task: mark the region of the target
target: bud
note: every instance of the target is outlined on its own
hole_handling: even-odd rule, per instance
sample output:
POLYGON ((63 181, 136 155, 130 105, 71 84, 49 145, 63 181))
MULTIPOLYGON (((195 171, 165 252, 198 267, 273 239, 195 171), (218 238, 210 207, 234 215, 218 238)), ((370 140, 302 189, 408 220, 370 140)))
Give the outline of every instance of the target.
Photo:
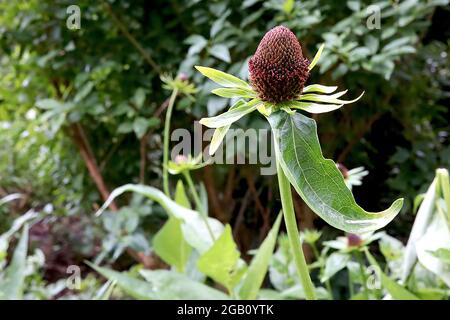
POLYGON ((360 246, 363 242, 363 240, 358 235, 349 233, 348 235, 347 233, 347 242, 349 247, 356 247, 360 246))
POLYGON ((251 84, 261 100, 275 103, 292 100, 298 97, 302 92, 305 83, 309 76, 309 61, 303 57, 302 51, 300 43, 292 31, 283 26, 277 26, 266 33, 259 45, 254 55, 249 61, 249 76, 251 84))

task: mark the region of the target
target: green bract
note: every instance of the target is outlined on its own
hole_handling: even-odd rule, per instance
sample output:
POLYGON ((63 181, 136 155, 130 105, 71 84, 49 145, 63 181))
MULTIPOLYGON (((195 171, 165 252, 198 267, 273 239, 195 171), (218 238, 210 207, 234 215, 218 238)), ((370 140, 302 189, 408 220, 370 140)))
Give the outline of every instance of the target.
MULTIPOLYGON (((361 233, 377 230, 389 223, 401 210, 403 203, 403 199, 398 199, 386 210, 378 213, 366 211, 357 205, 351 192, 347 187, 342 175, 334 162, 323 157, 317 134, 315 121, 297 112, 297 109, 312 113, 322 113, 335 110, 346 104, 352 103, 360 99, 363 94, 352 100, 346 100, 340 99, 348 90, 334 93, 338 87, 315 84, 306 86, 303 91, 296 99, 275 104, 259 99, 256 93, 248 83, 236 77, 214 69, 196 66, 203 75, 225 88, 216 89, 211 92, 225 98, 241 98, 229 110, 215 117, 201 119, 200 123, 208 127, 216 129, 212 139, 209 151, 211 155, 215 152, 224 138, 231 124, 247 114, 257 110, 266 117, 272 128, 274 136, 276 156, 284 173, 297 192, 314 212, 331 225, 346 232, 361 233)), ((323 44, 309 66, 309 70, 313 69, 318 60, 323 49, 323 44)))

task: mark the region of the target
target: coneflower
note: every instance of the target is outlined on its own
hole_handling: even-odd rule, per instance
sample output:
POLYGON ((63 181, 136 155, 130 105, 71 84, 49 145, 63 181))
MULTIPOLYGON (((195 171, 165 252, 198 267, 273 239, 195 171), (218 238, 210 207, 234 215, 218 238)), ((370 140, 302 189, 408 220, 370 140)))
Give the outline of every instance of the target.
POLYGON ((277 26, 266 33, 262 39, 254 55, 249 61, 249 68, 250 82, 253 88, 257 93, 259 98, 264 101, 275 103, 286 101, 293 100, 301 94, 305 83, 309 76, 309 60, 303 57, 302 49, 300 43, 293 32, 284 26, 277 26))

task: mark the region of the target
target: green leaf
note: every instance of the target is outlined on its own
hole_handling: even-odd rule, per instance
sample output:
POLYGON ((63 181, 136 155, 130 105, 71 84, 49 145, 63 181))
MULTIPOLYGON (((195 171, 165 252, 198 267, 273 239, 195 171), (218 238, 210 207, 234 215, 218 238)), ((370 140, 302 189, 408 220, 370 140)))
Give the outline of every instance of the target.
POLYGON ((58 109, 63 107, 64 103, 61 102, 53 99, 43 99, 36 102, 36 106, 41 109, 47 110, 58 109))
POLYGON ((139 117, 135 119, 133 123, 133 129, 136 135, 139 139, 143 137, 148 129, 149 123, 148 119, 147 119, 143 117, 139 117))
POLYGON ((153 248, 157 255, 165 262, 171 266, 175 267, 181 273, 185 271, 185 267, 189 258, 191 252, 191 248, 188 243, 184 239, 181 226, 182 223, 178 218, 170 217, 163 227, 158 232, 153 239, 153 248))
POLYGON ((89 262, 86 262, 90 267, 109 280, 115 282, 117 286, 121 288, 127 294, 136 299, 145 300, 154 299, 158 299, 158 294, 153 285, 147 282, 133 277, 124 273, 119 272, 106 268, 101 267, 93 264, 89 262))
POLYGON ((283 4, 283 10, 286 14, 290 14, 294 8, 295 2, 294 0, 285 0, 285 2, 283 4))
POLYGON ((384 288, 389 292, 393 299, 398 300, 419 300, 419 298, 415 295, 399 284, 395 281, 389 278, 380 268, 377 262, 366 248, 365 252, 370 264, 374 266, 378 269, 377 273, 380 277, 381 282, 384 288))
POLYGON ((239 292, 240 298, 246 300, 254 300, 257 296, 265 277, 276 243, 282 215, 279 214, 272 228, 261 245, 256 254, 253 258, 248 269, 239 292))
POLYGON ((247 103, 223 113, 217 116, 208 118, 201 118, 200 123, 210 128, 216 128, 223 127, 229 125, 238 120, 247 114, 251 113, 251 112, 255 111, 260 101, 255 99, 247 103))
POLYGON ((352 100, 342 100, 337 98, 343 95, 348 91, 346 89, 345 91, 339 92, 332 95, 326 96, 328 95, 310 94, 305 94, 300 96, 299 100, 304 101, 309 101, 326 103, 341 104, 349 104, 355 102, 361 98, 364 93, 363 91, 360 96, 352 100))
POLYGON ((388 224, 399 212, 403 204, 403 199, 396 200, 389 209, 378 213, 368 212, 357 205, 351 192, 347 187, 343 177, 333 161, 323 157, 317 134, 317 129, 315 121, 299 113, 289 114, 282 111, 271 113, 269 120, 273 131, 277 161, 279 161, 285 174, 297 192, 312 210, 328 223, 337 228, 350 233, 361 233, 378 230, 388 224))
POLYGON ((337 252, 333 252, 327 259, 325 265, 324 272, 321 276, 321 277, 320 281, 323 283, 330 279, 337 273, 341 270, 345 268, 350 260, 350 255, 348 254, 337 252))
MULTIPOLYGON (((202 253, 207 250, 212 245, 212 241, 205 223, 204 219, 199 212, 186 208, 178 204, 165 195, 164 193, 154 187, 136 184, 128 184, 115 189, 107 200, 100 209, 96 213, 97 216, 104 212, 115 198, 126 192, 135 192, 143 195, 160 204, 170 217, 172 216, 182 220, 182 229, 185 240, 189 243, 190 246, 202 253)), ((216 219, 207 217, 209 226, 210 226, 215 237, 217 237, 222 233, 224 228, 223 224, 216 219)))
POLYGON ((251 87, 244 81, 234 76, 218 70, 212 68, 199 66, 194 67, 205 76, 220 85, 224 87, 231 88, 237 87, 238 88, 251 89, 251 87))
POLYGON ((335 104, 321 104, 309 102, 297 101, 291 101, 285 104, 290 108, 296 109, 300 109, 310 113, 317 114, 324 113, 336 110, 342 107, 344 105, 342 104, 337 105, 335 104))
POLYGON ((217 95, 221 97, 228 98, 240 97, 243 98, 255 98, 256 96, 255 92, 249 89, 237 88, 218 88, 211 91, 212 93, 217 95))
POLYGON ((181 179, 177 181, 177 183, 175 193, 175 202, 184 207, 191 209, 191 204, 189 200, 185 191, 185 188, 182 180, 181 179))
POLYGON ((319 49, 308 67, 309 71, 311 71, 317 63, 320 58, 321 55, 325 45, 323 43, 319 48, 319 49))
POLYGON ((337 88, 337 86, 326 86, 318 84, 315 84, 304 87, 302 93, 309 93, 314 92, 330 94, 334 92, 337 88))
POLYGON ((4 272, 4 276, 0 282, 0 300, 18 300, 22 299, 23 295, 25 277, 26 261, 28 246, 28 226, 26 223, 23 228, 21 237, 15 250, 11 261, 9 265, 4 272))
POLYGON ((240 254, 234 241, 230 225, 226 225, 223 233, 215 242, 213 246, 198 259, 197 264, 198 270, 210 277, 217 282, 223 285, 231 292, 239 280, 242 275, 242 272, 240 272, 238 263, 240 254))
POLYGON ((228 47, 226 45, 222 44, 216 44, 211 47, 210 52, 211 55, 219 59, 228 63, 232 62, 231 61, 231 59, 228 47))
POLYGON ((156 290, 157 299, 172 300, 226 300, 230 298, 225 293, 207 286, 199 282, 194 281, 183 275, 173 272, 165 270, 157 270, 153 271, 149 270, 141 270, 140 273, 156 290))
MULTIPOLYGON (((215 129, 209 148, 209 155, 213 155, 215 153, 222 142, 231 125, 231 124, 226 126, 220 127, 215 129)), ((246 102, 242 100, 238 100, 233 106, 231 106, 229 110, 232 110, 237 108, 246 104, 246 102)))

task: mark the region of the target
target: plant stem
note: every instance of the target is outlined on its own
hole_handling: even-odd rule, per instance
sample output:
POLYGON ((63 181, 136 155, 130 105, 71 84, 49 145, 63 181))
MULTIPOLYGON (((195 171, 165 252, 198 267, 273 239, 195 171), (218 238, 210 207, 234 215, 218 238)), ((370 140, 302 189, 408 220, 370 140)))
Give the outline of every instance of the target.
POLYGON ((170 122, 175 100, 179 90, 175 88, 172 92, 169 102, 167 110, 165 119, 164 134, 164 142, 163 165, 163 184, 164 192, 169 198, 170 196, 168 176, 168 168, 167 168, 169 156, 169 140, 170 122))
POLYGON ((358 261, 360 270, 361 278, 363 283, 362 285, 364 290, 365 298, 368 299, 369 299, 369 291, 367 285, 367 280, 366 275, 364 269, 364 261, 362 253, 359 251, 358 250, 355 254, 356 257, 358 261))
POLYGON ((208 222, 207 217, 208 217, 207 213, 202 204, 199 196, 196 190, 190 175, 189 171, 183 171, 183 175, 188 184, 190 190, 197 208, 198 208, 207 228, 208 232, 210 235, 213 242, 215 241, 215 238, 211 228, 208 222))
POLYGON ((277 171, 280 193, 284 218, 291 249, 300 281, 304 289, 305 295, 307 300, 316 300, 314 285, 313 284, 310 277, 307 264, 303 253, 302 244, 301 244, 297 226, 296 218, 294 210, 292 197, 290 184, 281 167, 281 166, 277 160, 277 171))

